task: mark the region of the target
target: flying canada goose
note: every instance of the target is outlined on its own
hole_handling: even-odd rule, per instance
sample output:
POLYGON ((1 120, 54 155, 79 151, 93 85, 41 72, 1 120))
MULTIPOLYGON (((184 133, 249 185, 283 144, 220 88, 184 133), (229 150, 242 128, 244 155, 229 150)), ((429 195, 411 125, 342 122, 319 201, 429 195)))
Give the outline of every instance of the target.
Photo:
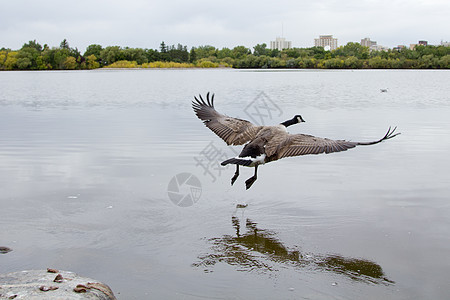
POLYGON ((225 160, 220 164, 223 166, 230 164, 236 164, 236 171, 231 180, 231 185, 233 185, 239 175, 239 166, 254 167, 255 171, 254 176, 246 180, 246 189, 250 188, 257 178, 257 170, 259 165, 280 159, 286 157, 314 154, 338 152, 346 150, 361 145, 373 145, 392 138, 401 133, 395 133, 396 127, 393 130, 390 126, 384 137, 378 140, 370 142, 353 142, 342 140, 334 140, 316 137, 304 134, 289 134, 286 129, 287 127, 298 123, 305 122, 300 115, 296 115, 291 119, 274 126, 257 126, 248 121, 223 115, 216 111, 214 107, 214 94, 210 97, 209 91, 206 97, 206 101, 204 101, 201 95, 192 102, 193 109, 198 118, 203 121, 205 125, 220 137, 229 145, 245 145, 239 156, 225 160))

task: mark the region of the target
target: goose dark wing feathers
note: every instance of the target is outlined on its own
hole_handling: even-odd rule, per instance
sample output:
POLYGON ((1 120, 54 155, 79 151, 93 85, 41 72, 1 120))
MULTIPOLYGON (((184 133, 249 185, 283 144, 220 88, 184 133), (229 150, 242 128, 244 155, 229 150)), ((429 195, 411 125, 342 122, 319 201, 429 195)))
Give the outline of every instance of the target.
POLYGON ((277 159, 286 157, 313 154, 329 153, 336 152, 345 151, 358 145, 356 143, 343 140, 333 140, 325 138, 321 138, 303 134, 295 134, 293 135, 288 135, 284 141, 277 148, 277 159))
POLYGON ((280 159, 285 157, 298 156, 312 154, 331 153, 345 151, 360 145, 373 145, 394 137, 401 133, 395 133, 396 127, 393 129, 389 128, 384 137, 378 140, 370 142, 354 142, 343 140, 334 140, 325 138, 321 138, 303 134, 293 134, 295 135, 288 134, 284 136, 282 141, 273 140, 269 143, 273 145, 267 145, 266 149, 273 149, 269 156, 275 154, 275 159, 280 159), (277 143, 278 146, 274 147, 273 143, 277 143))
POLYGON ((206 97, 206 102, 200 94, 198 98, 194 97, 195 101, 192 102, 192 106, 198 118, 202 120, 204 124, 221 138, 229 145, 241 145, 255 138, 261 126, 256 126, 248 121, 223 115, 216 111, 214 107, 214 94, 210 97, 209 92, 206 97))

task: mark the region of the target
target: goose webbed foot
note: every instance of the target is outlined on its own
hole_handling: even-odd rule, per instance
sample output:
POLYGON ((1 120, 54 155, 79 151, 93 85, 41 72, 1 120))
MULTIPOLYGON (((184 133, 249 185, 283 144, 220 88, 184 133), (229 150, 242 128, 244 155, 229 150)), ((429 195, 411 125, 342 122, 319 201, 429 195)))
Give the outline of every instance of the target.
POLYGON ((257 178, 257 173, 258 165, 255 166, 255 171, 254 176, 253 176, 245 181, 247 191, 249 189, 256 180, 257 178))
POLYGON ((250 178, 245 181, 247 191, 249 189, 256 180, 257 178, 258 177, 254 176, 250 178))
POLYGON ((236 165, 236 171, 234 175, 231 180, 231 185, 233 185, 235 181, 236 181, 239 176, 239 165, 236 165))

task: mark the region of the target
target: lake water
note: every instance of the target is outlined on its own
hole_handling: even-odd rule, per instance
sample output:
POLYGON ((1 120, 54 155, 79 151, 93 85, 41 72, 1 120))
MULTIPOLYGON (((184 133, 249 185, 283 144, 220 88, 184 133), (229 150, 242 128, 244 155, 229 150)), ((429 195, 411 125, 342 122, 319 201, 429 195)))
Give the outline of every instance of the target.
POLYGON ((450 72, 398 70, 320 71, 184 70, 96 70, 61 72, 0 72, 0 245, 12 248, 12 252, 0 255, 0 272, 53 268, 72 271, 109 284, 119 299, 447 299, 450 293, 450 268, 450 72), (253 175, 253 169, 241 168, 241 174, 234 186, 229 185, 235 167, 219 167, 219 162, 238 153, 242 147, 229 147, 197 119, 190 106, 193 95, 215 92, 215 107, 221 113, 251 120, 259 124, 277 124, 301 113, 306 122, 289 128, 290 133, 305 133, 327 138, 366 141, 380 139, 390 126, 398 126, 399 136, 377 145, 358 147, 347 152, 288 158, 259 167, 258 180, 246 191, 244 181, 253 175))

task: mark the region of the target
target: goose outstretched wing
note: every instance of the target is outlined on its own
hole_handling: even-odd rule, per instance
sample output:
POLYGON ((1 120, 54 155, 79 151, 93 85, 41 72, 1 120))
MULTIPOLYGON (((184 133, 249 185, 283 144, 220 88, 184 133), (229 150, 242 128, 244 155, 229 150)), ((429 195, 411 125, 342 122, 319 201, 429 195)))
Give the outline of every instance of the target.
POLYGON ((266 146, 266 152, 269 157, 271 156, 275 159, 280 159, 285 157, 306 155, 311 154, 331 153, 336 152, 345 151, 360 145, 373 145, 392 138, 401 133, 395 133, 396 127, 393 129, 389 128, 384 137, 378 140, 370 142, 354 142, 343 140, 334 140, 325 138, 321 138, 309 135, 301 134, 288 134, 284 136, 280 136, 280 139, 272 139, 266 146))
POLYGON ((202 120, 204 124, 221 138, 229 145, 241 145, 255 138, 261 127, 255 125, 248 121, 223 115, 216 111, 214 107, 214 94, 210 97, 209 91, 206 97, 206 102, 199 94, 199 99, 194 97, 195 101, 192 101, 192 106, 198 118, 202 120))

